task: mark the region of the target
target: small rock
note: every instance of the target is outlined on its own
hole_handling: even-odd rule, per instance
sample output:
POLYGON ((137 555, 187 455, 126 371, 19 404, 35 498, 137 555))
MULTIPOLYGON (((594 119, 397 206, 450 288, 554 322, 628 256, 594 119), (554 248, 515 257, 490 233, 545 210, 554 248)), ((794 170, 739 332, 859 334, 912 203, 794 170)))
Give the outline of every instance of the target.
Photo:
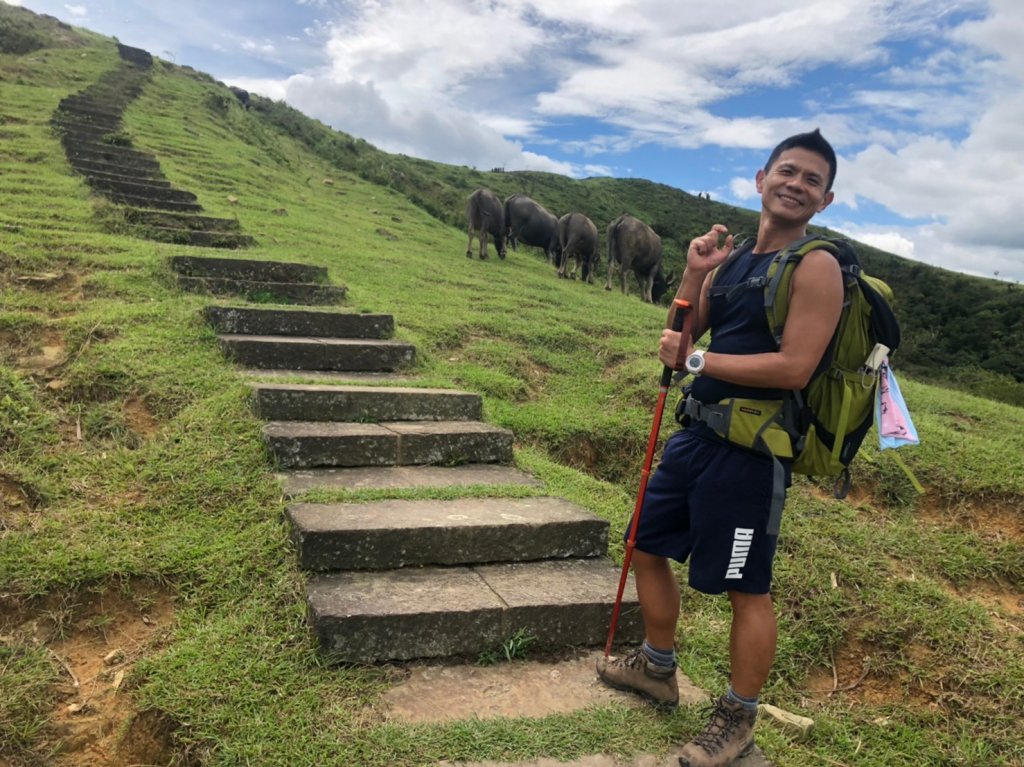
POLYGON ((227 197, 227 201, 232 204, 236 204, 238 203, 238 199, 235 195, 230 195, 227 197))
POLYGON ((332 186, 334 184, 334 180, 330 178, 324 178, 323 180, 323 184, 328 186, 332 186))
POLYGON ((782 729, 799 742, 805 740, 812 731, 814 724, 812 719, 785 711, 774 706, 762 703, 759 707, 760 711, 781 725, 782 729))
POLYGON ((123 682, 125 675, 125 671, 121 670, 116 673, 113 680, 112 687, 115 690, 119 689, 119 688, 123 682))
POLYGON ((103 659, 104 664, 108 666, 113 666, 123 661, 125 656, 123 649, 118 648, 107 654, 103 659))

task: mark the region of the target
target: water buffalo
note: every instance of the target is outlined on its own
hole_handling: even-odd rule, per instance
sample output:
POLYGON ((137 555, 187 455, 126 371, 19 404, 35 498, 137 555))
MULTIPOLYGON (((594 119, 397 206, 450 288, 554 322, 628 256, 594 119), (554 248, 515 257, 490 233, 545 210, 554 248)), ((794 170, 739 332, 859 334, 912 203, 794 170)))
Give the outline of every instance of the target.
POLYGON ((468 237, 466 256, 472 259, 472 244, 474 236, 479 239, 479 259, 487 259, 487 234, 492 235, 499 258, 504 259, 506 255, 506 230, 503 205, 499 197, 491 190, 484 188, 479 188, 470 195, 467 201, 468 237))
POLYGON ((561 259, 558 271, 559 277, 570 277, 575 280, 577 268, 581 269, 581 279, 589 283, 593 283, 598 257, 598 231, 592 220, 582 213, 574 212, 562 216, 558 222, 559 239, 561 248, 561 259), (574 261, 571 272, 566 274, 570 258, 574 261))
POLYGON ((558 231, 558 219, 541 205, 526 195, 519 193, 515 193, 506 198, 504 202, 505 219, 509 237, 513 249, 517 249, 518 242, 544 249, 549 263, 559 265, 561 249, 558 231))
POLYGON ((623 214, 609 224, 606 231, 608 250, 608 271, 606 289, 611 291, 613 270, 618 267, 621 290, 624 295, 628 294, 627 283, 627 271, 632 270, 636 277, 644 302, 654 303, 668 287, 662 271, 663 261, 662 242, 660 236, 645 223, 627 214, 623 214))

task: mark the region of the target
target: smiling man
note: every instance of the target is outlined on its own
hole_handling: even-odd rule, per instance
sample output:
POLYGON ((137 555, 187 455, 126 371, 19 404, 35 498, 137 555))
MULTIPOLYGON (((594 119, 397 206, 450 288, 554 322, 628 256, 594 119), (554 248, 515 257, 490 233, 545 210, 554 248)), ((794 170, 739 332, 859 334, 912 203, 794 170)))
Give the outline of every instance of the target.
POLYGON ((708 407, 731 399, 781 401, 786 391, 805 387, 822 360, 842 310, 843 282, 838 262, 827 250, 811 250, 793 271, 789 307, 781 342, 777 343, 766 318, 763 288, 768 266, 779 251, 805 236, 809 221, 832 202, 837 156, 818 130, 781 141, 755 178, 762 205, 756 242, 729 259, 734 239, 720 223, 689 244, 686 270, 676 295, 695 307, 689 335, 663 330, 659 351, 661 362, 673 368, 681 358, 694 378, 688 396, 684 426, 667 441, 659 466, 646 489, 632 563, 645 629, 645 643, 623 658, 598 662, 598 675, 609 686, 638 693, 659 707, 677 706, 675 640, 680 608, 680 588, 668 560, 689 561, 688 585, 707 594, 727 594, 733 611, 729 647, 731 686, 718 700, 707 727, 682 748, 681 767, 726 767, 752 750, 758 698, 774 661, 777 637, 771 593, 772 569, 778 533, 774 509, 780 511, 791 476, 789 464, 777 464, 770 456, 730 443, 702 419, 708 407), (706 352, 693 347, 709 328, 712 336, 706 352))

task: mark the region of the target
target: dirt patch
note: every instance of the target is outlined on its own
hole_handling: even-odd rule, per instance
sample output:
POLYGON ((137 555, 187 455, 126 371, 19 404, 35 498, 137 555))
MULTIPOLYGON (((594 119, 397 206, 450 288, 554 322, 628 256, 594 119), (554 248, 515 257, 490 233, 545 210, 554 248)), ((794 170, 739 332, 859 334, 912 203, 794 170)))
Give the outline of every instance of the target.
MULTIPOLYGON (((814 669, 808 674, 804 690, 810 699, 821 702, 840 695, 860 705, 875 706, 888 706, 897 701, 909 708, 921 710, 934 710, 939 705, 935 702, 941 695, 939 690, 929 691, 924 680, 912 680, 908 674, 902 671, 893 672, 892 666, 883 671, 878 671, 874 660, 877 650, 862 640, 854 638, 845 643, 834 653, 832 667, 814 669)), ((912 643, 905 648, 909 658, 927 667, 935 653, 925 646, 912 643)))
POLYGON ((32 606, 9 602, 0 607, 0 634, 7 634, 22 642, 46 646, 61 674, 53 692, 54 706, 44 744, 55 749, 54 767, 83 767, 95 765, 166 764, 170 761, 171 737, 176 726, 152 712, 137 715, 127 689, 135 663, 165 640, 174 618, 174 596, 164 588, 141 580, 103 588, 53 595, 32 606))
POLYGON ((57 331, 48 330, 35 336, 30 342, 25 344, 17 355, 16 368, 31 375, 44 375, 49 371, 63 365, 67 358, 66 345, 63 335, 57 331))
POLYGON ((144 439, 148 439, 156 434, 159 428, 159 422, 143 399, 139 397, 132 397, 124 403, 123 411, 128 428, 135 434, 144 439))
POLYGON ((999 543, 1008 541, 1024 543, 1024 516, 1020 504, 1007 501, 970 501, 951 506, 936 503, 924 504, 914 514, 920 520, 942 528, 956 527, 973 531, 981 538, 999 543))

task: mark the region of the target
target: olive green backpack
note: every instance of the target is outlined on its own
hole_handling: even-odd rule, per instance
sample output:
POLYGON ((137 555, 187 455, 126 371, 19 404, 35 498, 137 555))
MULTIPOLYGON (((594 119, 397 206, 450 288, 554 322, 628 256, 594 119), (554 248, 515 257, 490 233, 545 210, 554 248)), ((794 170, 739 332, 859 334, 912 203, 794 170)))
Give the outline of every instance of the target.
MULTIPOLYGON (((714 279, 724 266, 754 247, 753 237, 740 243, 713 276, 708 295, 723 295, 728 299, 747 289, 762 289, 768 325, 778 348, 781 344, 794 268, 808 252, 819 249, 828 251, 839 261, 844 281, 844 303, 837 329, 810 383, 803 390, 793 390, 784 402, 731 399, 718 403, 682 402, 679 415, 703 421, 725 438, 741 446, 766 452, 774 458, 792 459, 793 473, 837 477, 833 494, 838 498, 846 497, 850 482, 849 466, 874 421, 874 404, 882 360, 900 345, 900 328, 892 308, 893 294, 887 283, 863 273, 858 255, 848 240, 812 235, 791 244, 774 256, 765 277, 753 278, 739 285, 717 286, 714 279)), ((777 480, 773 519, 768 526, 777 532, 784 491, 777 480)), ((781 466, 776 459, 776 479, 781 476, 781 466)))

